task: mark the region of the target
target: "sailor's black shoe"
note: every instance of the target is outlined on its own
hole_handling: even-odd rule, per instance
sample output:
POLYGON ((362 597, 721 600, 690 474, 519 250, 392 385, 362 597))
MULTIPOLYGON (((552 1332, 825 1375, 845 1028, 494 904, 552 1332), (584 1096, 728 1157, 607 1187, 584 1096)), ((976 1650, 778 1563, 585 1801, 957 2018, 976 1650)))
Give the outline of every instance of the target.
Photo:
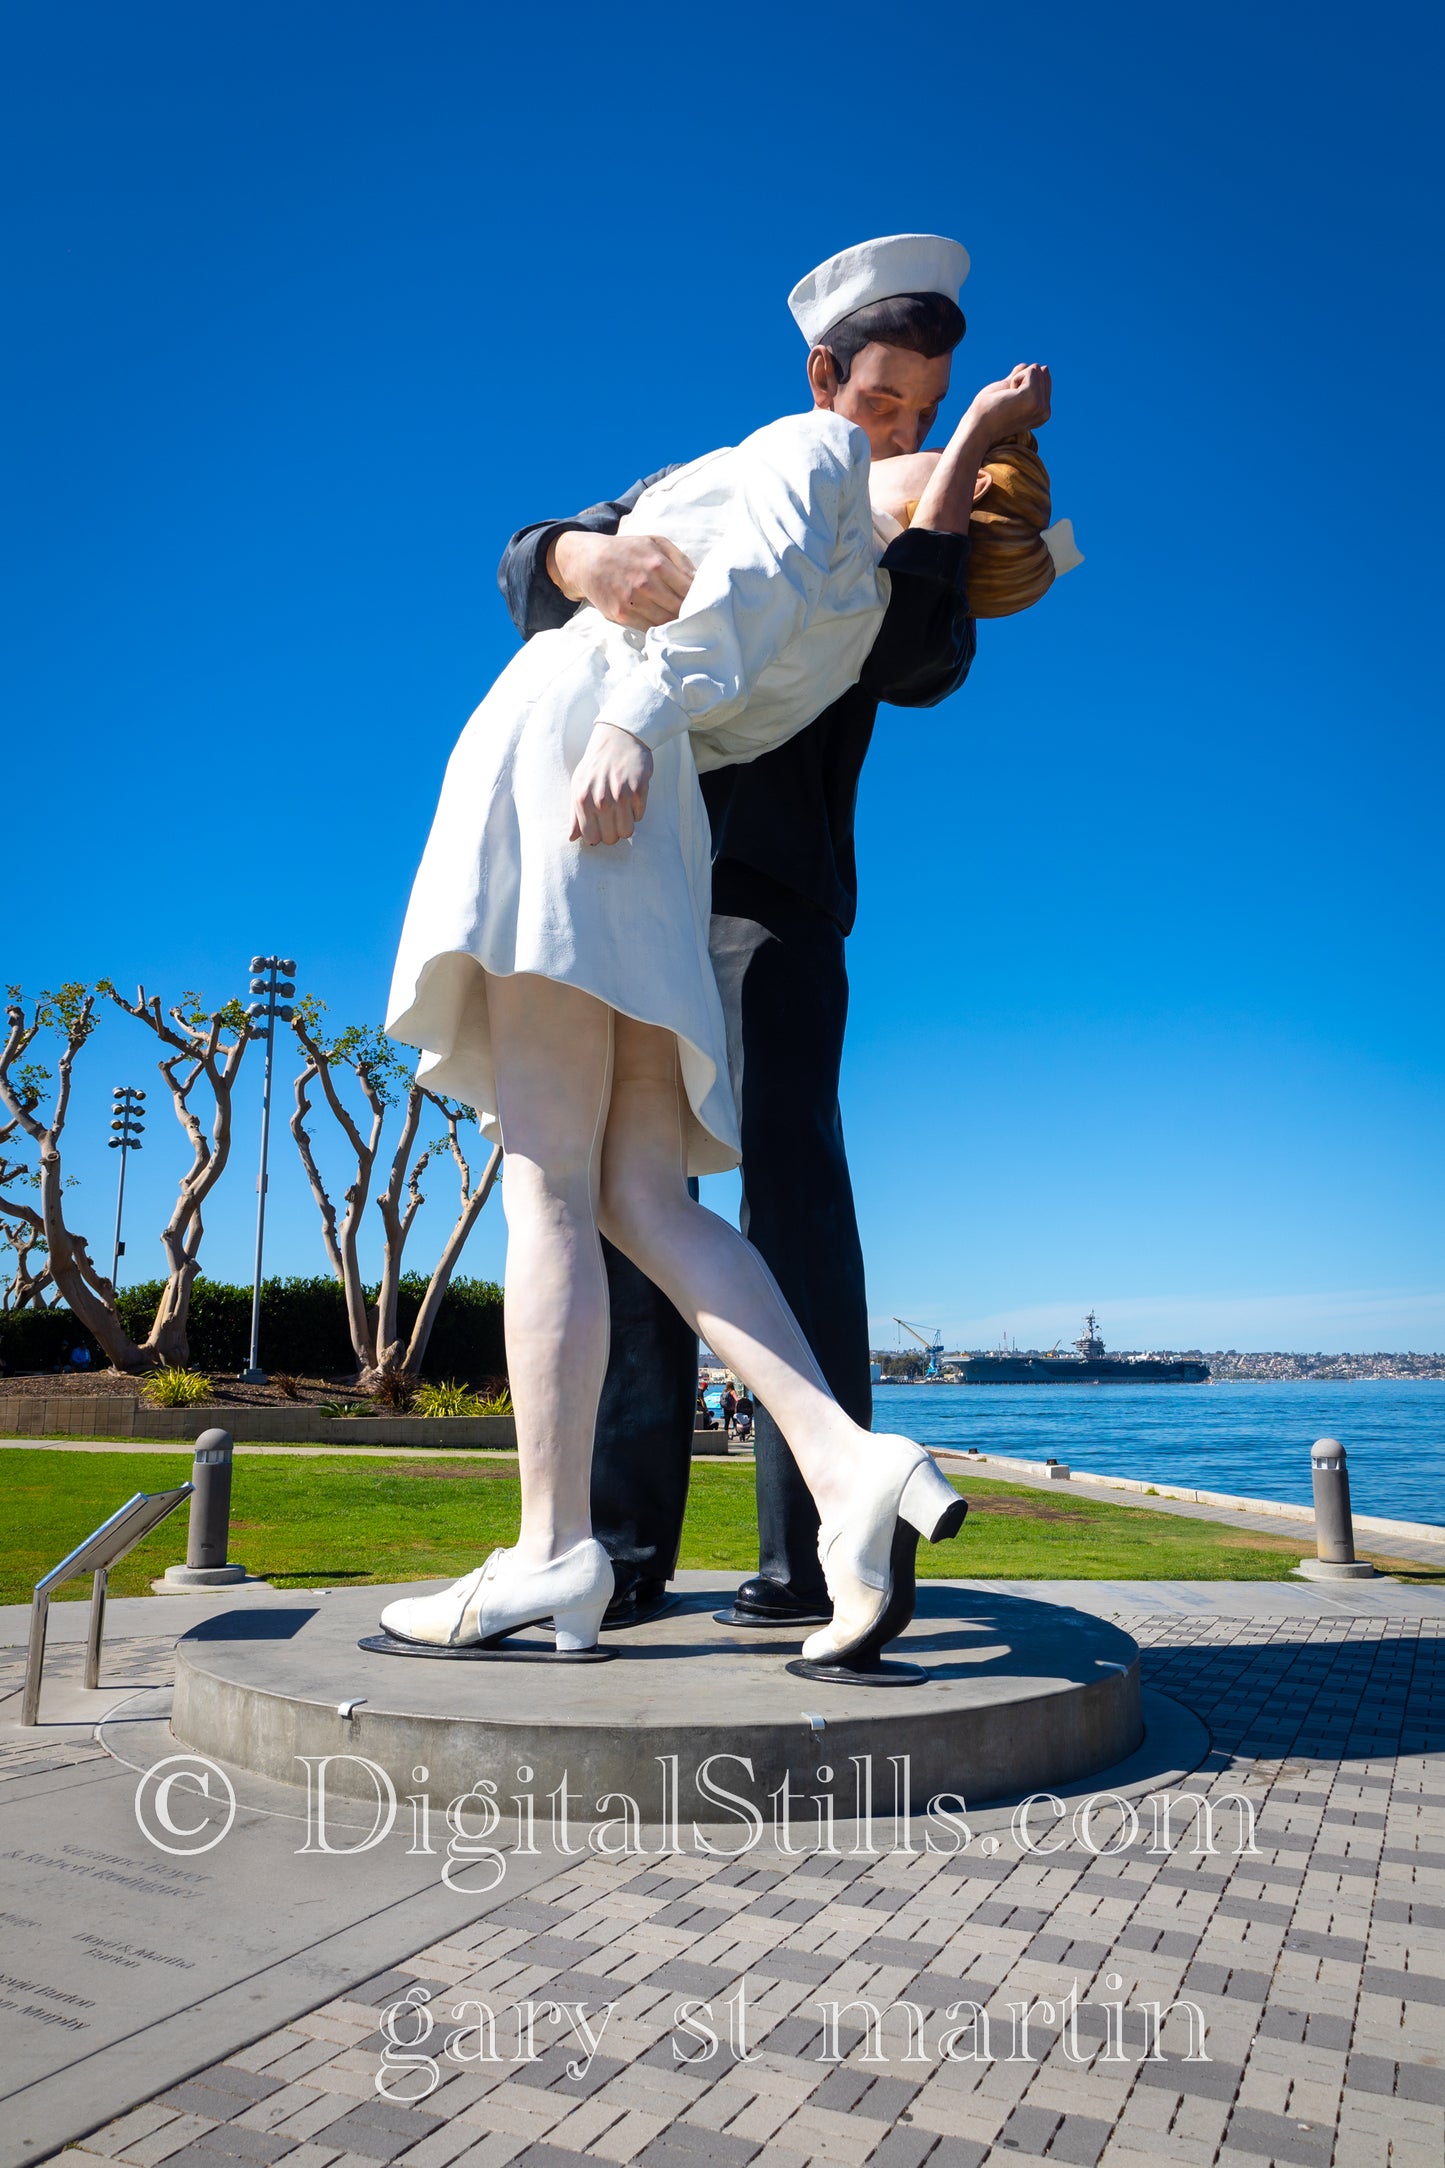
POLYGON ((608 1605, 602 1621, 603 1630, 625 1628, 645 1624, 668 1609, 674 1600, 669 1594, 666 1581, 661 1579, 642 1579, 619 1587, 608 1605))
POLYGON ((715 1614, 720 1623, 786 1632, 794 1629, 829 1623, 833 1614, 826 1598, 803 1598, 784 1585, 759 1574, 745 1582, 737 1591, 731 1611, 715 1614))

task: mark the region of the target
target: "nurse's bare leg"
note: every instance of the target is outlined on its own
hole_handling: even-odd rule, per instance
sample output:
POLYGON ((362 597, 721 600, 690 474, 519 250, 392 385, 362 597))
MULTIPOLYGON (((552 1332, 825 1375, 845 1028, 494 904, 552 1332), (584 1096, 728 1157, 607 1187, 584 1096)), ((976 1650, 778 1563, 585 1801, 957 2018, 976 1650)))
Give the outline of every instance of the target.
POLYGON ((768 1406, 820 1511, 820 1559, 833 1607, 832 1621, 804 1641, 803 1660, 821 1667, 812 1677, 854 1676, 875 1666, 880 1648, 905 1629, 914 1612, 914 1549, 918 1535, 937 1541, 956 1533, 967 1510, 923 1448, 907 1438, 869 1435, 835 1401, 798 1326, 761 1257, 738 1232, 690 1198, 685 1185, 687 1107, 674 1036, 618 1018, 614 1022, 614 1079, 602 1157, 600 1223, 608 1238, 647 1274, 768 1406))
POLYGON ((609 1106, 613 1018, 605 1004, 577 989, 532 974, 487 978, 488 1012, 505 1159, 502 1192, 508 1231, 506 1279, 506 1349, 517 1431, 522 1499, 518 1565, 541 1566, 591 1535, 589 1484, 594 1428, 608 1354, 608 1291, 597 1226, 600 1148, 609 1106))
POLYGON ((602 1151, 600 1225, 609 1239, 656 1283, 722 1359, 765 1402, 785 1436, 825 1522, 843 1512, 870 1436, 840 1408, 762 1258, 734 1228, 691 1198, 686 1187, 687 1102, 673 1034, 619 1016, 615 1018, 612 1092, 602 1151))

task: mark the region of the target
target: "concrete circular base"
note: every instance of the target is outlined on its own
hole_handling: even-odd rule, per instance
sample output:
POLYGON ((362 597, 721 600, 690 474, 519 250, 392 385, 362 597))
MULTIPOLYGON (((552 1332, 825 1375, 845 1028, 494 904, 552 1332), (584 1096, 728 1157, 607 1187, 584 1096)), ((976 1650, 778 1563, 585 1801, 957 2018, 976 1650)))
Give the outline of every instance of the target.
POLYGON ((193 1568, 184 1564, 174 1565, 166 1569, 164 1577, 152 1581, 153 1592, 164 1594, 191 1594, 208 1590, 238 1587, 243 1585, 262 1586, 271 1585, 249 1574, 242 1565, 229 1563, 223 1566, 193 1568))
MULTIPOLYGON (((1118 1628, 1072 1608, 935 1583, 919 1590, 918 1617, 890 1652, 924 1667, 926 1683, 887 1694, 789 1675, 801 1637, 720 1628, 713 1617, 729 1589, 690 1590, 677 1607, 648 1625, 606 1638, 618 1660, 594 1667, 404 1662, 357 1647, 395 1590, 372 1588, 328 1594, 303 1607, 232 1608, 192 1629, 179 1643, 172 1731, 180 1743, 276 1781, 305 1783, 307 1757, 342 1756, 326 1769, 326 1787, 337 1796, 376 1800, 379 1768, 401 1799, 424 1783, 432 1800, 455 1798, 489 1778, 504 1802, 522 1785, 539 1803, 563 1782, 580 1816, 610 1792, 635 1801, 642 1822, 737 1814, 717 1801, 719 1790, 744 1796, 766 1815, 769 1795, 790 1779, 799 1803, 831 1785, 845 1815, 867 1770, 884 1812, 901 1783, 919 1814, 935 1794, 959 1793, 972 1805, 1062 1785, 1127 1759, 1143 1739, 1137 1644, 1118 1628)), ((517 1638, 549 1647, 550 1634, 517 1638)))
POLYGON ((1350 1580, 1382 1577, 1373 1565, 1365 1561, 1337 1562, 1305 1558, 1292 1571, 1303 1578, 1325 1580, 1350 1580))

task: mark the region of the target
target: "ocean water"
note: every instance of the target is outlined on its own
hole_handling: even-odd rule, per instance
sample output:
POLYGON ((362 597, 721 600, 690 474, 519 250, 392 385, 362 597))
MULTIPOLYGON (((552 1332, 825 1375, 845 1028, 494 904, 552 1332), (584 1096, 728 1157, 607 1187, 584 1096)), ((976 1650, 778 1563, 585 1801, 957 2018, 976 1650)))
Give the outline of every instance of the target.
POLYGON ((1304 1504, 1311 1503, 1310 1447, 1317 1437, 1335 1437, 1346 1447, 1354 1511, 1445 1526, 1445 1380, 1400 1381, 1227 1383, 1194 1385, 874 1386, 874 1430, 902 1432, 924 1443, 1041 1459, 1051 1455, 1081 1470, 1304 1504))

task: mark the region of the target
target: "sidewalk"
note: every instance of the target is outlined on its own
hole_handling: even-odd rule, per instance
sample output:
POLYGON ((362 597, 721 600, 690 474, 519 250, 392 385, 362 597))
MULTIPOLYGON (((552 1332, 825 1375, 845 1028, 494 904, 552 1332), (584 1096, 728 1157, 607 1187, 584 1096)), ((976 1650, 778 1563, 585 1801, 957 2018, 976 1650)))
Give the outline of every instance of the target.
MULTIPOLYGON (((895 1849, 884 1824, 876 1857, 853 1852, 857 1827, 838 1825, 838 1858, 782 1857, 767 1843, 733 1861, 698 1855, 540 1862, 522 1895, 512 1882, 483 1915, 428 1936, 369 1980, 220 2038, 164 2075, 136 2069, 132 2110, 83 2141, 76 2168, 235 2168, 238 2161, 343 2168, 395 2161, 422 2168, 577 2168, 592 2160, 670 2168, 789 2168, 822 2161, 892 2168, 989 2168, 1020 2155, 1071 2164, 1437 2168, 1445 2150, 1445 1597, 1431 1588, 1212 1583, 1039 1583, 1033 1594, 1114 1615, 1142 1644, 1146 1682, 1196 1712, 1212 1743, 1193 1783, 1217 1802, 1240 1793, 1256 1807, 1256 1853, 1237 1854, 1234 1813, 1221 1813, 1214 1856, 1195 1856, 1186 1818, 1172 1847, 1151 1855, 1147 1805, 1137 1840, 1110 1853, 1108 1810, 1096 1831, 1039 1821, 1046 1856, 1024 1852, 1001 1809, 972 1816, 973 1840, 958 1856, 895 1849), (569 2000, 606 2031, 582 2073, 579 2043, 537 2017, 536 2062, 462 2063, 441 2053, 455 2001, 469 1996, 497 2011, 499 2057, 514 2055, 512 2006, 569 2000), (412 2107, 378 2096, 379 2013, 419 1982, 435 1995, 439 2087, 412 2107), (871 2059, 863 2009, 843 2012, 839 2062, 820 2061, 820 2002, 913 2003, 923 2019, 917 2044, 895 2008, 871 2059), (1144 2057, 1144 2004, 1192 2001, 1208 2024, 1207 2060, 1189 2059, 1185 2010, 1166 2023, 1162 2060, 1144 2057), (704 2038, 674 2026, 685 1999, 710 2003, 719 2052, 695 2065, 704 2038), (986 2061, 945 2011, 969 1999, 991 2024, 986 2061), (729 2054, 725 2004, 745 1982, 748 2060, 729 2054), (1076 1982, 1080 2012, 1071 2036, 1065 1999, 1076 1982), (1035 2004, 1021 2048, 1016 2020, 1035 2004)), ((97 1788, 95 1762, 58 1755, 39 1811, 53 1818, 64 1790, 88 1783, 93 1846, 118 1850, 134 1780, 97 1788)), ((113 1605, 108 1636, 120 1671, 130 1638, 144 1635, 147 1676, 164 1673, 166 1636, 190 1621, 136 1598, 113 1605)), ((66 1610, 54 1614, 60 1660, 79 1661, 66 1610)), ((74 2128, 85 2126, 84 2058, 75 2070, 74 2128)), ((0 1625, 14 1651, 22 1619, 11 1606, 0 1625)), ((13 1730, 0 1760, 18 1775, 13 1730)), ((28 1809, 14 1800, 10 1845, 28 1809)))

